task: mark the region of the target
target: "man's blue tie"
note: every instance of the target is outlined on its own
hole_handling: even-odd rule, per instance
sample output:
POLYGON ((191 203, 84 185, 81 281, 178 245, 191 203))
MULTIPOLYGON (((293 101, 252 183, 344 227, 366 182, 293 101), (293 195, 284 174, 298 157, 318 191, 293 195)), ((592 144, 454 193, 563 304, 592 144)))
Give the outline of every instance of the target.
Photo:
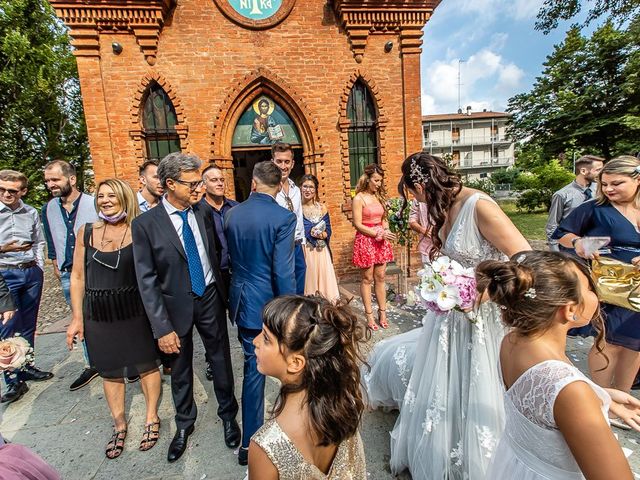
POLYGON ((177 212, 183 221, 183 227, 182 231, 186 256, 187 256, 188 265, 191 282, 191 288, 193 293, 199 297, 203 295, 206 287, 204 273, 193 232, 188 222, 188 215, 189 209, 177 212))
POLYGON ((584 190, 585 200, 589 200, 593 198, 593 193, 589 186, 584 190))

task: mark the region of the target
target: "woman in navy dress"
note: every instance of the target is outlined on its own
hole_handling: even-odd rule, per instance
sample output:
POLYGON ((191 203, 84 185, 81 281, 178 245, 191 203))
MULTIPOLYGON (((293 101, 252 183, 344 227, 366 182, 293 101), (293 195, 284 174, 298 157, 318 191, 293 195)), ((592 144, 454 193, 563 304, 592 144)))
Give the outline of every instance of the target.
MULTIPOLYGON (((585 252, 581 237, 605 236, 612 237, 609 246, 610 252, 602 255, 624 262, 640 266, 640 160, 630 156, 622 156, 608 162, 600 173, 596 200, 587 202, 575 209, 567 218, 562 221, 553 236, 565 248, 575 248, 576 254, 585 259, 594 258, 585 252)), ((622 307, 601 303, 605 324, 606 342, 604 352, 609 359, 608 366, 602 356, 597 355, 593 346, 589 354, 589 364, 591 376, 596 383, 605 388, 614 388, 629 392, 635 376, 640 366, 640 313, 622 307)))

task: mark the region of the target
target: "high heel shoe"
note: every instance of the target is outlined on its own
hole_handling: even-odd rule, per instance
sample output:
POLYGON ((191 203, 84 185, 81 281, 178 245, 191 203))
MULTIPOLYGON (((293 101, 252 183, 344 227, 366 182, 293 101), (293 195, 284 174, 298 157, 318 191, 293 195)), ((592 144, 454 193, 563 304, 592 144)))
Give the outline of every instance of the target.
POLYGON ((386 309, 378 309, 378 318, 380 326, 384 329, 387 329, 389 326, 388 322, 386 318, 386 309), (384 319, 380 317, 382 317, 381 313, 385 314, 384 315, 384 319))
POLYGON ((376 323, 373 317, 373 312, 371 311, 369 312, 365 311, 365 313, 367 320, 367 325, 370 330, 375 332, 379 330, 379 326, 376 323))

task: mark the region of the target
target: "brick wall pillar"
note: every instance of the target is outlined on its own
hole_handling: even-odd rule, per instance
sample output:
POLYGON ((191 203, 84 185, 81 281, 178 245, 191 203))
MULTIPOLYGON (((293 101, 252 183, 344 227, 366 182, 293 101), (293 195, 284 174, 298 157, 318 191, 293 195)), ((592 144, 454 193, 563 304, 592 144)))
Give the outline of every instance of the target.
POLYGON ((404 134, 404 159, 410 154, 422 150, 421 93, 420 57, 422 41, 422 31, 420 26, 410 26, 402 29, 400 37, 402 60, 404 134))
POLYGON ((96 182, 109 177, 117 177, 118 172, 113 154, 111 134, 107 109, 99 55, 80 55, 76 54, 78 70, 90 148, 94 171, 100 172, 100 178, 96 177, 96 182))

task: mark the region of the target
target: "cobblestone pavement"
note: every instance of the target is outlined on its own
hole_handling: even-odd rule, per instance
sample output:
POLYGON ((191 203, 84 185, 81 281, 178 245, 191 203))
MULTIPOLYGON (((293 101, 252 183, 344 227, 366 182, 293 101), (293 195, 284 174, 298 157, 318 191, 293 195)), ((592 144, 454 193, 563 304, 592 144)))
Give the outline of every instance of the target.
MULTIPOLYGON (((203 350, 198 338, 195 343, 194 366, 196 378, 194 392, 199 411, 195 433, 190 437, 188 449, 183 458, 173 464, 166 463, 166 452, 175 430, 169 382, 165 378, 159 414, 162 420, 161 439, 153 449, 147 452, 138 451, 144 420, 144 400, 138 383, 127 386, 126 404, 129 422, 129 431, 123 455, 114 461, 105 458, 104 449, 111 433, 111 420, 106 405, 100 380, 96 379, 88 386, 76 392, 69 392, 68 386, 82 369, 82 359, 79 351, 67 352, 64 342, 64 327, 70 315, 57 284, 49 269, 46 273, 46 290, 43 297, 36 349, 38 367, 54 371, 56 377, 50 381, 30 384, 30 390, 20 401, 10 405, 0 404, 0 430, 7 439, 30 446, 61 472, 64 479, 196 479, 234 480, 244 478, 246 469, 238 466, 234 452, 226 448, 223 441, 221 423, 216 414, 217 405, 211 383, 205 380, 203 350)), ((393 479, 388 467, 389 455, 389 431, 393 428, 397 412, 365 412, 362 429, 370 480, 393 479)), ((388 312, 391 328, 374 333, 372 345, 386 337, 421 326, 422 311, 419 307, 390 306, 388 312)), ((634 471, 640 472, 639 433, 616 430, 622 446, 632 453, 629 459, 634 471)), ((230 332, 237 398, 241 395, 242 357, 235 329, 231 327, 230 332)), ((569 339, 568 354, 580 369, 586 370, 586 355, 591 341, 569 339)), ((266 402, 268 409, 277 395, 278 386, 275 380, 267 379, 266 402)), ((342 285, 350 292, 357 292, 357 284, 342 285)), ((362 309, 356 297, 352 304, 362 309)), ((401 479, 406 480, 410 476, 402 474, 401 479)))

